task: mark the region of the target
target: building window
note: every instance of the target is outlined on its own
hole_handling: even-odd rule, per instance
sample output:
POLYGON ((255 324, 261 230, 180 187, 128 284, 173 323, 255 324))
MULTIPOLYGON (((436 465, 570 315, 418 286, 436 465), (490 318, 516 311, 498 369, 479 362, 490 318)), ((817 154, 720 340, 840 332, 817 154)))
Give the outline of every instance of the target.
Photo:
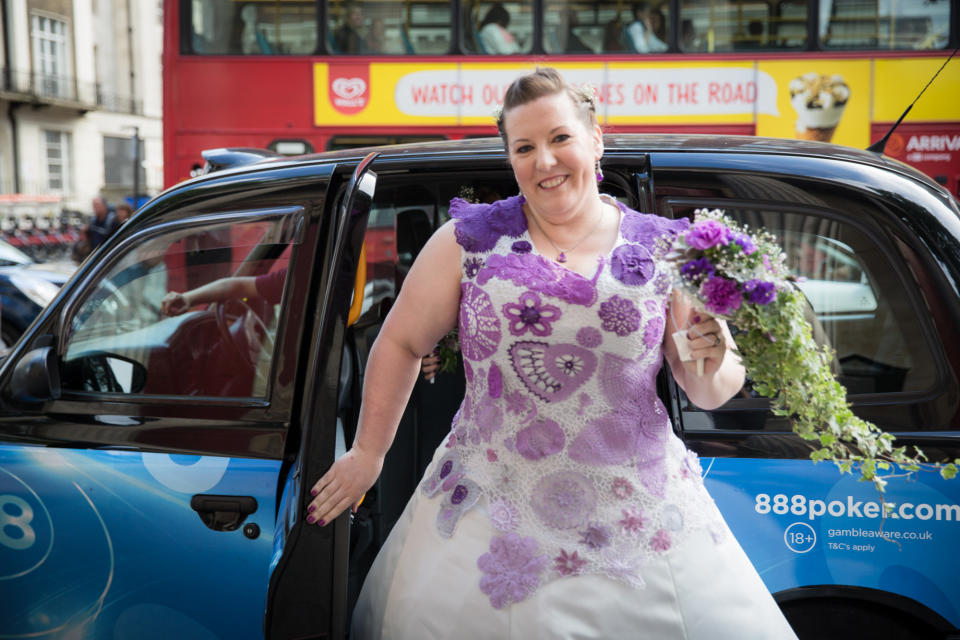
POLYGON ((138 137, 138 154, 134 154, 133 137, 122 137, 104 136, 103 141, 105 184, 110 187, 129 189, 132 194, 134 186, 134 167, 139 161, 140 165, 137 186, 141 192, 146 190, 146 173, 143 167, 144 151, 144 140, 138 137))
POLYGON ((44 130, 44 141, 47 170, 47 187, 51 190, 61 192, 69 192, 70 188, 69 160, 70 146, 70 133, 58 131, 44 130))
POLYGON ((35 91, 44 96, 66 98, 70 97, 70 85, 68 72, 70 68, 67 23, 50 17, 34 14, 31 18, 31 35, 33 50, 34 76, 35 91))

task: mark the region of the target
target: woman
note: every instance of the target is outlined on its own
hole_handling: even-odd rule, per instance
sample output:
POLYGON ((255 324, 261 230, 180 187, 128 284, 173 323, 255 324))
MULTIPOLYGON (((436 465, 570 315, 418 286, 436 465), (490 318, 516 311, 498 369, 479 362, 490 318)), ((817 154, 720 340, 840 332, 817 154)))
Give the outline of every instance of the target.
POLYGON ((697 405, 708 409, 722 404, 743 386, 744 370, 731 350, 734 343, 724 323, 693 311, 670 295, 669 278, 657 252, 688 223, 637 214, 598 193, 603 142, 592 98, 570 88, 553 69, 540 69, 515 81, 508 90, 498 124, 521 195, 488 205, 453 200, 452 221, 435 233, 414 264, 371 352, 355 445, 314 486, 308 521, 326 523, 357 501, 376 479, 424 355, 457 321, 468 388, 452 430, 373 565, 354 613, 352 638, 505 638, 510 637, 791 638, 795 637, 703 487, 699 466, 675 436, 656 392, 655 378, 665 355, 675 379, 697 405), (705 361, 700 377, 693 360, 682 362, 673 338, 678 318, 693 358, 705 361))
POLYGON ((520 48, 515 38, 507 29, 510 22, 510 14, 501 3, 496 3, 490 8, 479 26, 479 37, 485 52, 489 54, 500 55, 507 55, 520 53, 520 48))

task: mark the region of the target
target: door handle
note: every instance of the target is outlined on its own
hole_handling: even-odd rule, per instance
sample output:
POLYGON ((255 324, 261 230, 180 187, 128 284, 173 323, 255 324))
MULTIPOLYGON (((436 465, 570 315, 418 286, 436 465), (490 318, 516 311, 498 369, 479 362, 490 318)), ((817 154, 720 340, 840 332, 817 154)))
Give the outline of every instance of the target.
POLYGON ((197 513, 207 527, 216 531, 233 531, 239 528, 247 516, 255 512, 258 507, 257 501, 252 496, 241 496, 198 494, 192 497, 190 505, 197 513))

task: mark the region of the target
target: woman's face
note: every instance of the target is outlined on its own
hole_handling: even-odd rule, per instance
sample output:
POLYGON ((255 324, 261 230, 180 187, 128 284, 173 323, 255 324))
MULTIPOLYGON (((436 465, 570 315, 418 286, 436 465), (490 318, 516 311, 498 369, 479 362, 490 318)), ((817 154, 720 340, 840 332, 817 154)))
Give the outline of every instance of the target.
POLYGON ((590 206, 597 196, 595 165, 603 153, 602 133, 599 126, 587 126, 577 112, 577 108, 564 91, 513 108, 506 114, 504 123, 509 157, 517 182, 529 205, 538 216, 554 224, 573 220, 578 214, 592 212, 590 206))

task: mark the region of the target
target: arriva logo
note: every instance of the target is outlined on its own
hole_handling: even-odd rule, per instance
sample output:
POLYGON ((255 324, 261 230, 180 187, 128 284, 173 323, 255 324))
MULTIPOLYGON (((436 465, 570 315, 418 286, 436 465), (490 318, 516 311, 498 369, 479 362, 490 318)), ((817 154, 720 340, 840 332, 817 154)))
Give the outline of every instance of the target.
POLYGON ((911 136, 907 145, 907 151, 955 151, 960 150, 960 135, 948 136, 950 135, 920 135, 918 136, 911 136))

